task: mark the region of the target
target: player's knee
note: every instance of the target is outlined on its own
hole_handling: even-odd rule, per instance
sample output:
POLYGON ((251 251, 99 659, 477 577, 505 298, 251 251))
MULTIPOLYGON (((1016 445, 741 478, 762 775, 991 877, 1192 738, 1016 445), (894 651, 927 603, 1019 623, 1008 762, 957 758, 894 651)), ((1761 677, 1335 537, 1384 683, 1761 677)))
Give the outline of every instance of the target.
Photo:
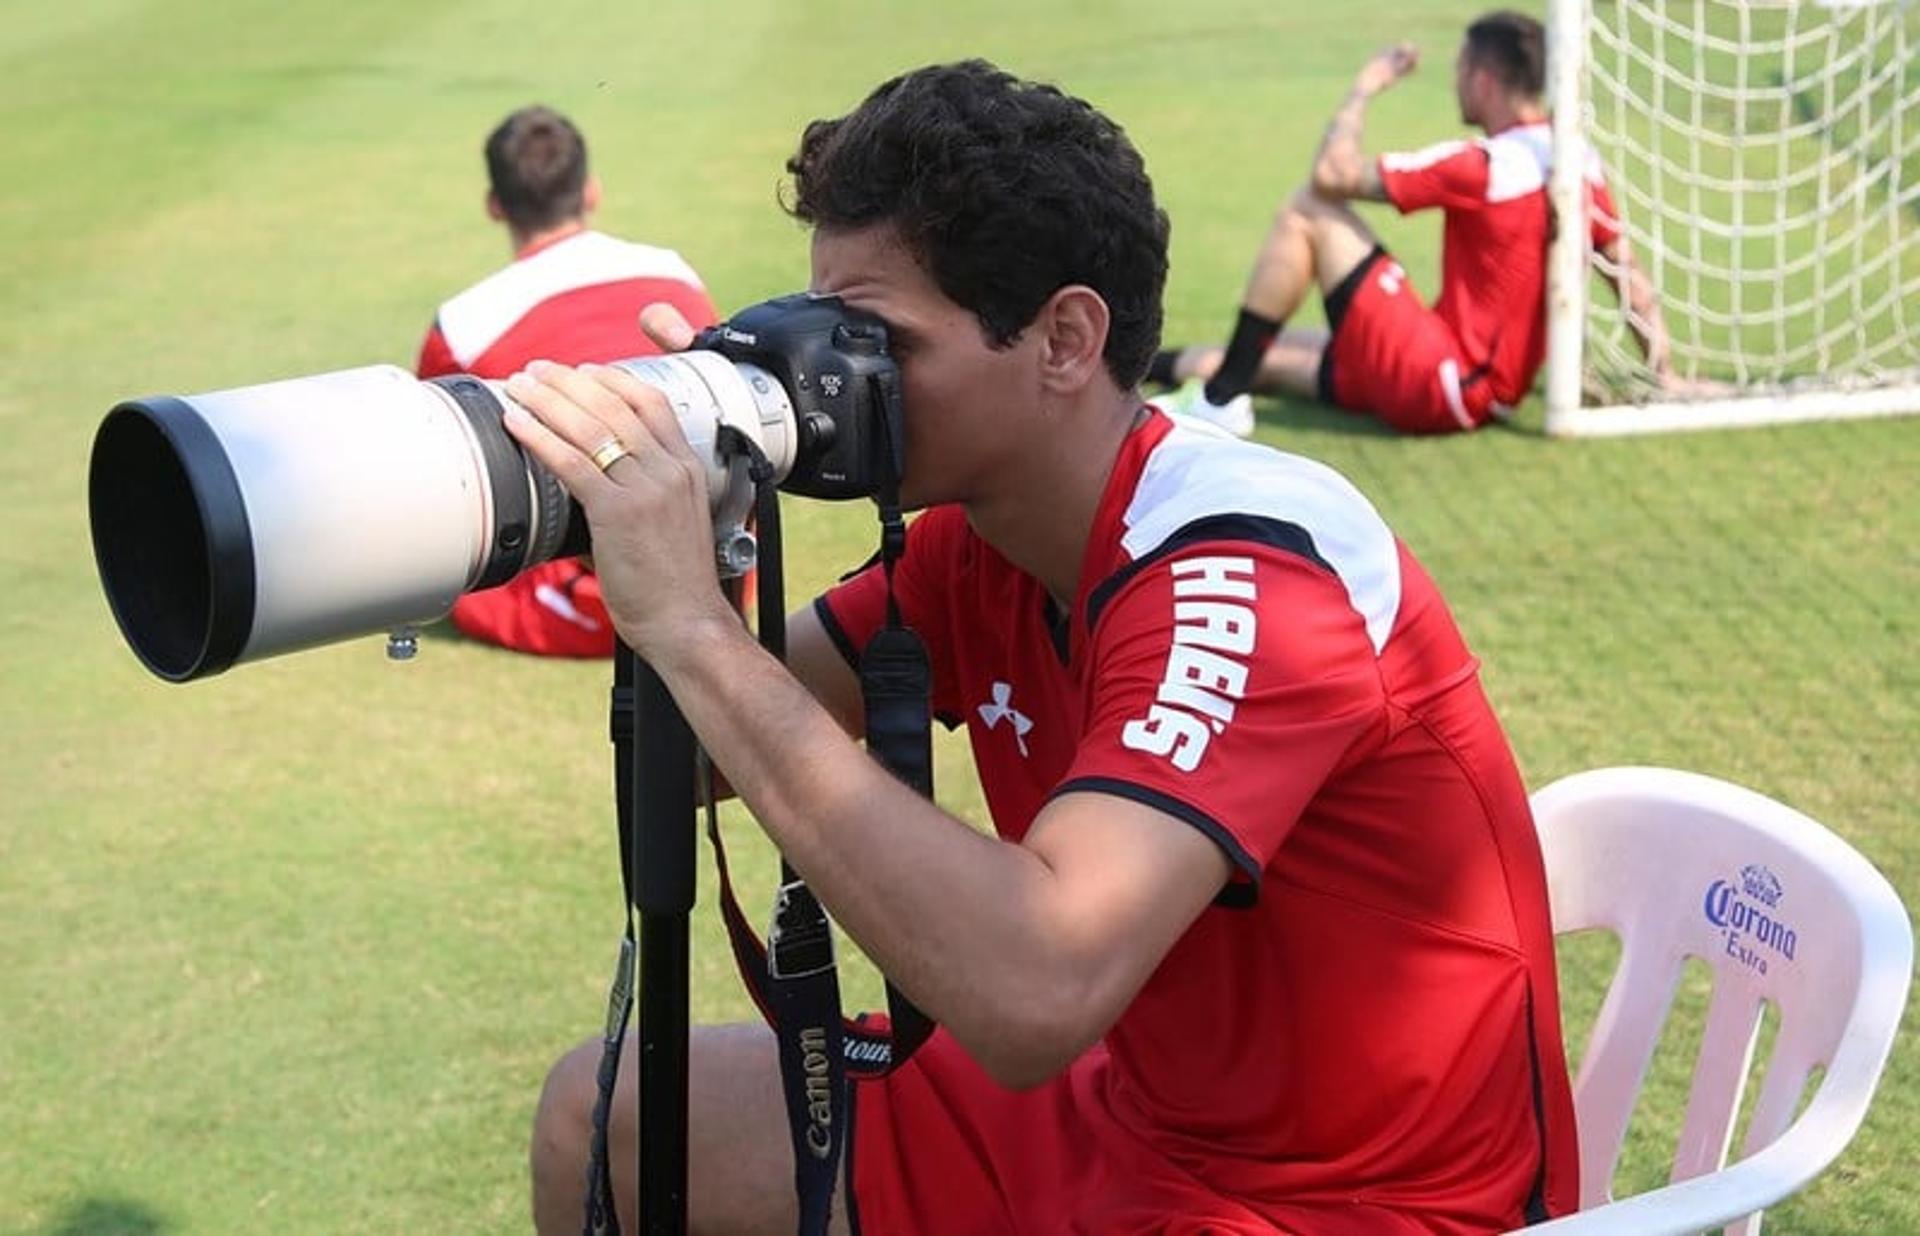
POLYGON ((536 1109, 530 1149, 531 1166, 536 1183, 563 1179, 574 1185, 584 1178, 582 1174, 590 1143, 592 1114, 598 1091, 597 1078, 602 1046, 598 1040, 588 1040, 565 1054, 550 1069, 536 1109))
POLYGON ((1286 207, 1302 224, 1318 234, 1364 231, 1364 225, 1347 201, 1321 192, 1309 183, 1299 188, 1288 201, 1286 207))
POLYGON ((1321 217, 1340 204, 1318 191, 1311 179, 1296 188, 1283 204, 1281 213, 1311 219, 1321 217))

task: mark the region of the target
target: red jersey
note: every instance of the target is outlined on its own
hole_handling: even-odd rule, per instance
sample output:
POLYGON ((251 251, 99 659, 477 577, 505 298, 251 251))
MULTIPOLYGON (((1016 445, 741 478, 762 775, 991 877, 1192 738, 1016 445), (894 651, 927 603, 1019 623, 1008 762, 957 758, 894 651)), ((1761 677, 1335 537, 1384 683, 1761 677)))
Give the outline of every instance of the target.
POLYGON ((699 276, 676 252, 625 241, 588 229, 523 251, 506 267, 444 303, 422 345, 415 372, 422 378, 462 372, 488 378, 506 378, 536 358, 572 364, 610 361, 658 353, 638 327, 639 310, 656 301, 674 304, 695 328, 718 320, 699 276))
MULTIPOLYGON (((415 371, 421 379, 462 372, 502 380, 537 358, 572 364, 612 361, 659 353, 637 324, 640 310, 654 301, 674 304, 695 328, 713 323, 718 317, 696 272, 676 253, 587 230, 524 249, 511 264, 444 303, 422 345, 415 371)), ((450 613, 455 626, 472 638, 521 651, 550 656, 605 657, 613 654, 616 636, 595 576, 576 559, 539 564, 501 586, 461 596, 450 613)))
MULTIPOLYGON (((1390 203, 1403 214, 1436 206, 1445 210, 1441 288, 1434 312, 1451 328, 1472 371, 1484 375, 1498 404, 1510 406, 1525 398, 1544 359, 1546 343, 1545 297, 1547 256, 1552 227, 1547 188, 1552 149, 1550 124, 1543 122, 1515 126, 1489 138, 1441 143, 1418 152, 1383 155, 1378 162, 1382 183, 1390 203)), ((1587 168, 1592 244, 1599 249, 1619 236, 1618 218, 1597 157, 1590 157, 1587 168)))
MULTIPOLYGON (((1157 413, 1123 445, 1096 517, 1071 614, 1060 615, 1043 587, 974 534, 960 508, 932 508, 913 523, 894 587, 905 617, 930 648, 937 715, 966 727, 997 832, 1017 841, 1052 795, 1085 790, 1143 801, 1197 828, 1225 851, 1236 874, 1174 947, 1093 1053, 1099 1067, 1069 1070, 1075 1103, 1128 1130, 1206 1188, 1304 1231, 1376 1231, 1383 1211, 1409 1216, 1408 1230, 1493 1230, 1576 1208, 1575 1124, 1562 1048, 1544 873, 1524 787, 1464 643, 1432 582, 1366 500, 1336 472, 1308 460, 1175 424, 1157 413)), ((859 649, 884 620, 884 576, 872 567, 822 596, 816 607, 844 654, 859 649)))

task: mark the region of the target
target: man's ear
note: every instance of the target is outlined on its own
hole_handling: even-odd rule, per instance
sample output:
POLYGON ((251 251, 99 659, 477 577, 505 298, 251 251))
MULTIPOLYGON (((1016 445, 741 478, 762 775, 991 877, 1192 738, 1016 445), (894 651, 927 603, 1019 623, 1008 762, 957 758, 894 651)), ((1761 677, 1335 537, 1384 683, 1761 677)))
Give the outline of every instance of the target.
POLYGON ((506 222, 506 216, 497 194, 489 189, 485 198, 485 208, 488 218, 496 222, 506 222))
POLYGON ((582 216, 590 214, 597 210, 600 206, 602 194, 602 186, 596 175, 589 175, 585 180, 582 191, 582 216))
POLYGON ((1034 323, 1041 347, 1040 368, 1042 383, 1049 390, 1063 394, 1076 393, 1105 372, 1104 352, 1111 321, 1110 310, 1102 296, 1085 285, 1071 284, 1059 288, 1043 303, 1034 323))

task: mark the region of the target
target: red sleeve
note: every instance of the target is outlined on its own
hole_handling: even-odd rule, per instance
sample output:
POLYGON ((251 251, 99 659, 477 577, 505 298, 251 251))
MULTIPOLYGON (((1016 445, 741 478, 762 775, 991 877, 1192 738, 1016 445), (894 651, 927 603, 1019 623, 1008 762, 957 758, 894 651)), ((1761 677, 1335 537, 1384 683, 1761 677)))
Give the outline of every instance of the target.
POLYGON ((1590 170, 1587 180, 1589 192, 1589 218, 1592 247, 1597 250, 1606 248, 1620 238, 1623 229, 1618 211, 1604 177, 1596 166, 1590 170))
MULTIPOLYGON (((948 618, 956 607, 950 603, 956 581, 964 570, 974 538, 959 507, 935 507, 923 513, 909 524, 906 549, 894 570, 894 590, 904 624, 915 630, 926 644, 933 673, 933 712, 944 719, 963 716, 953 665, 954 635, 948 618)), ((877 559, 818 597, 814 609, 847 662, 857 670, 861 651, 886 621, 886 575, 877 559)))
POLYGON ((423 341, 416 364, 416 376, 423 379, 461 372, 461 368, 451 351, 436 319, 423 341))
POLYGON ((1113 793, 1157 807, 1199 828, 1222 846, 1245 877, 1255 881, 1324 784, 1355 754, 1358 741, 1382 724, 1384 695, 1372 643, 1341 582, 1321 565, 1279 551, 1242 546, 1196 545, 1140 573, 1108 604, 1093 638, 1090 707, 1080 747, 1058 793, 1084 789, 1113 793))
POLYGON ((1402 214, 1438 206, 1449 209, 1480 209, 1487 200, 1489 161, 1485 150, 1472 142, 1451 141, 1414 152, 1384 154, 1379 158, 1379 174, 1389 201, 1402 214))

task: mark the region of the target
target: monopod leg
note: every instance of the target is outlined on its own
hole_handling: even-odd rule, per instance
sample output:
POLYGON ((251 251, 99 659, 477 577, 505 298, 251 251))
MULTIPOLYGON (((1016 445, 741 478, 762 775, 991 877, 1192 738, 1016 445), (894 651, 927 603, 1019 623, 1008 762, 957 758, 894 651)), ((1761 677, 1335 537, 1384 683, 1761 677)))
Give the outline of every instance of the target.
MULTIPOLYGON (((635 807, 631 867, 640 926, 638 991, 639 1181, 640 1230, 648 1236, 683 1236, 687 1232, 689 983, 690 915, 695 899, 696 802, 694 738, 682 712, 652 667, 634 657, 638 733, 633 756, 635 807)), ((619 656, 634 655, 622 646, 619 656)))

